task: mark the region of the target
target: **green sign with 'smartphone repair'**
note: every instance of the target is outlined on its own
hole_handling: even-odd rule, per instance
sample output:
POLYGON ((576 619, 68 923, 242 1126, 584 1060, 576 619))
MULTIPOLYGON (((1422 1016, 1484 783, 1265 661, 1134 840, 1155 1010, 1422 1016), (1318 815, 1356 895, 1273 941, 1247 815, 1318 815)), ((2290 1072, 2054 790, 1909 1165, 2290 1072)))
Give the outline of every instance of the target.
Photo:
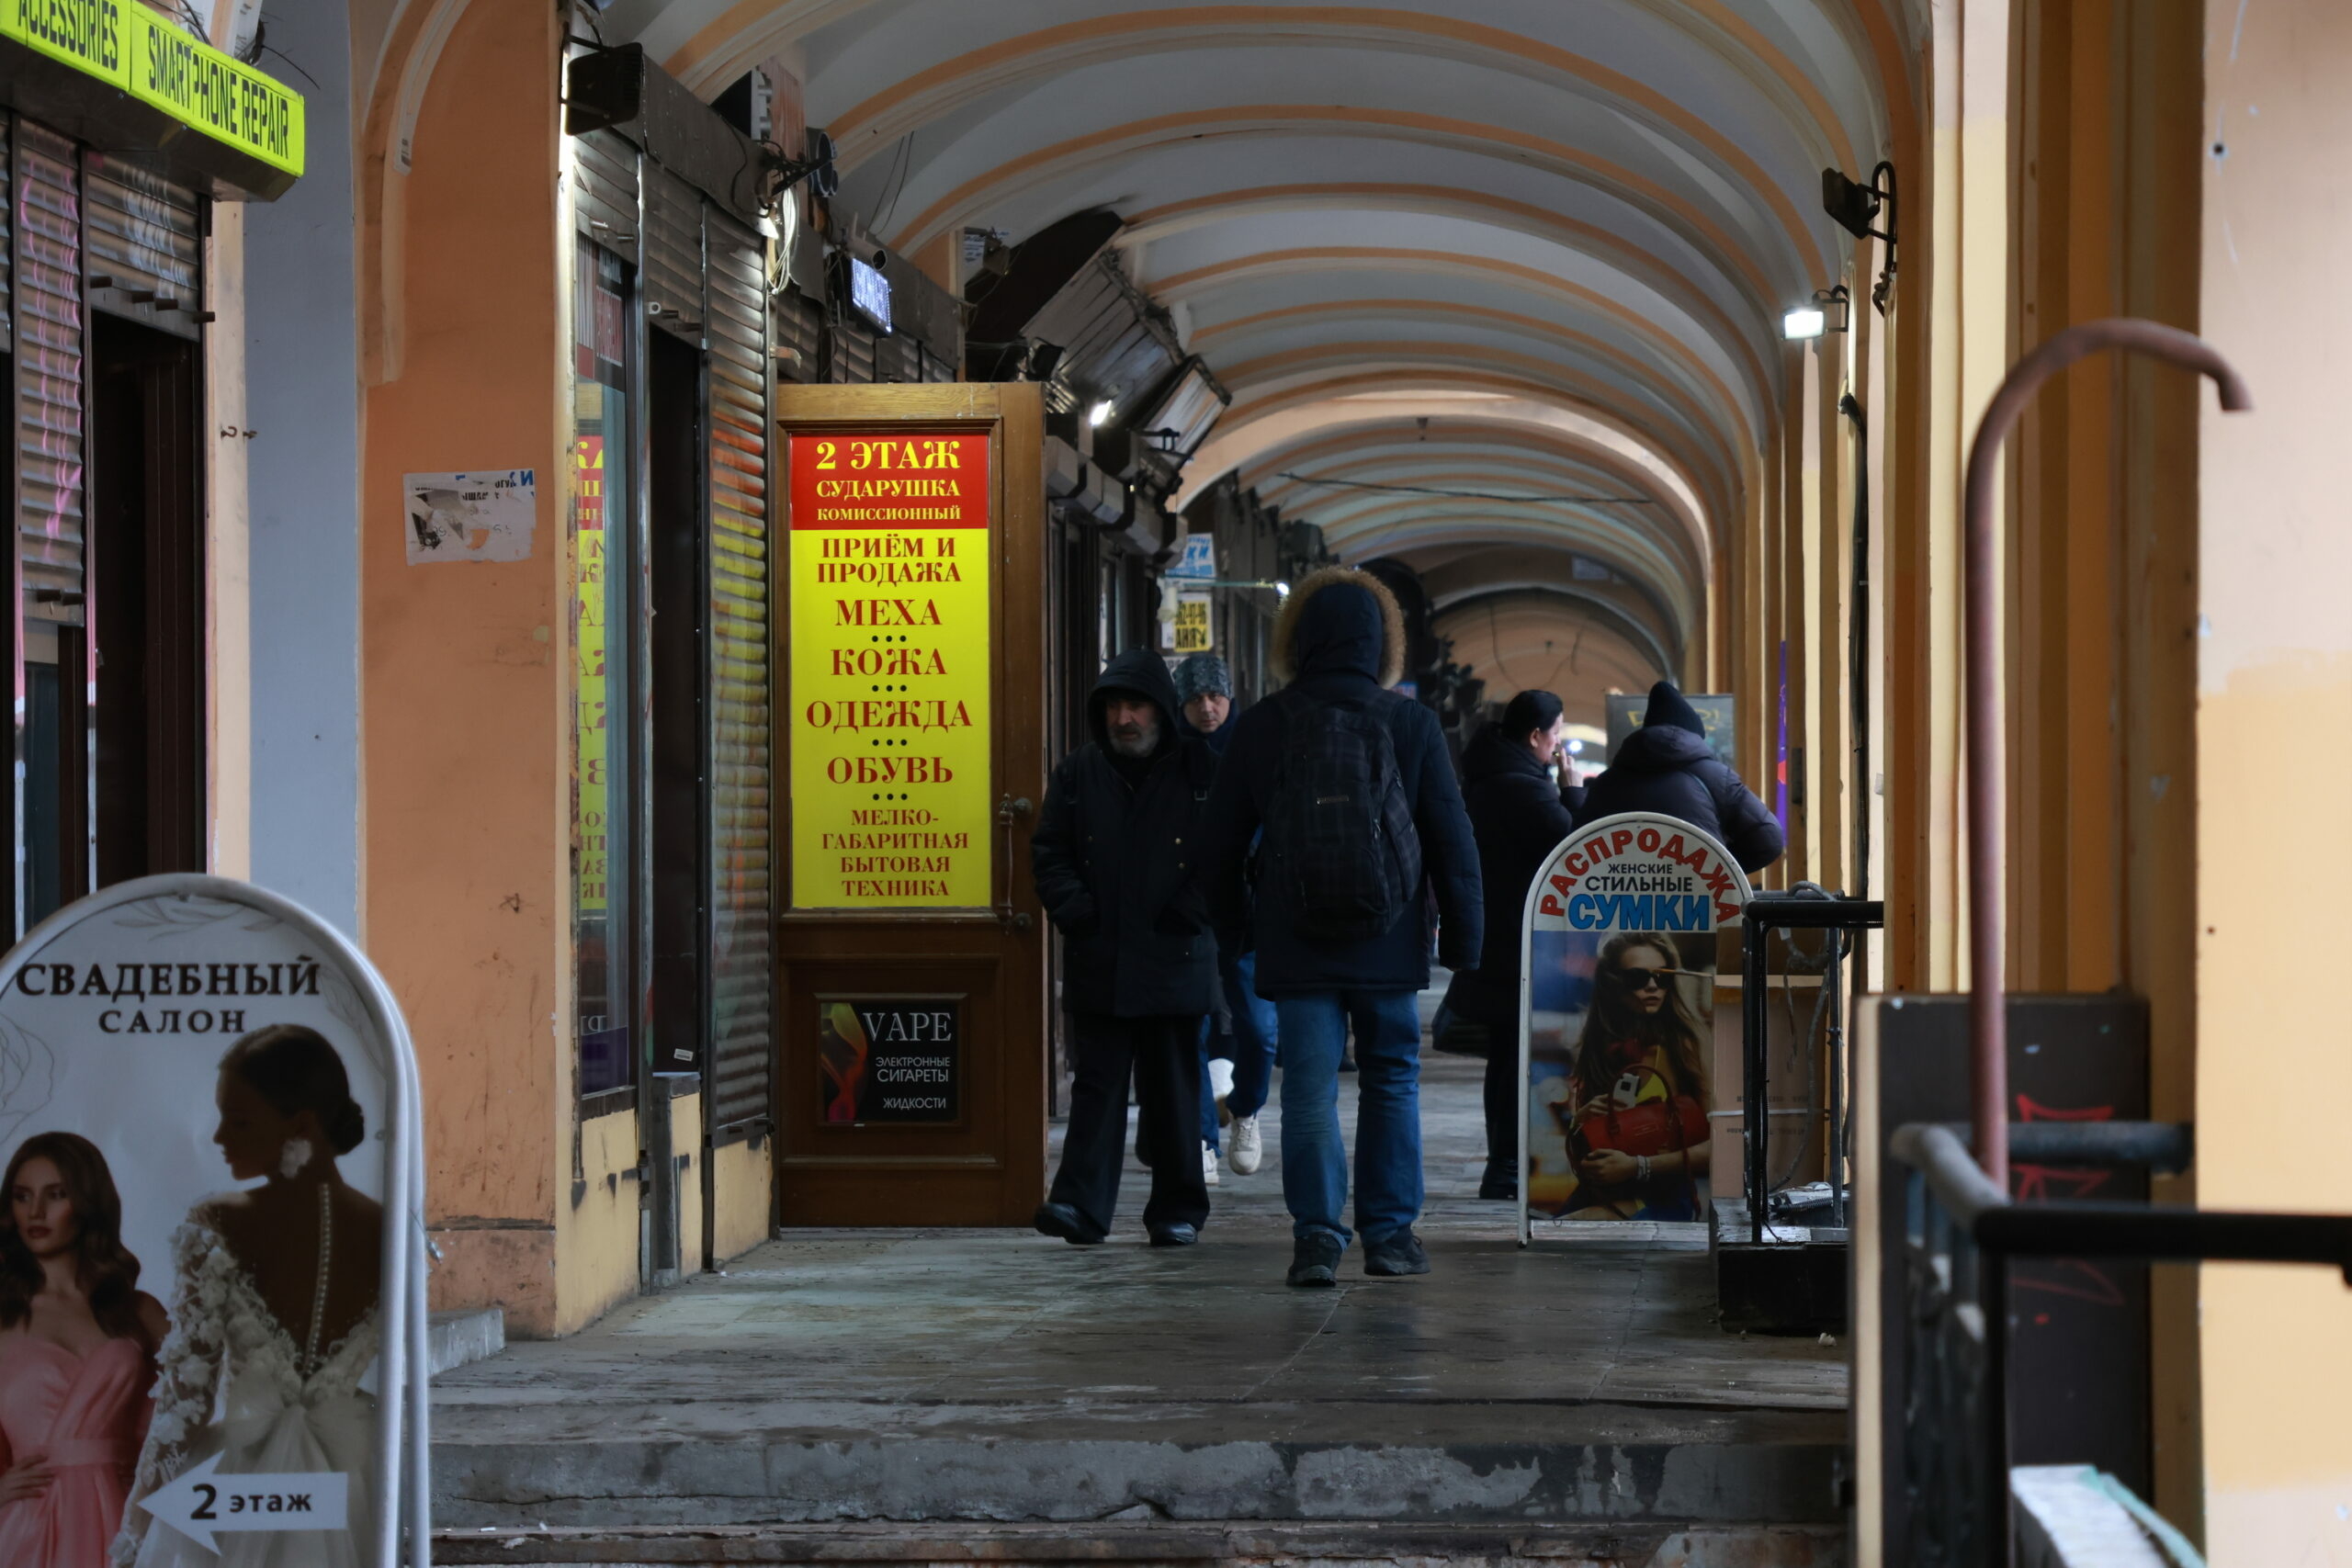
POLYGON ((0 0, 0 34, 119 89, 193 130, 292 175, 302 175, 304 156, 303 99, 277 81, 180 30, 135 0, 0 0))

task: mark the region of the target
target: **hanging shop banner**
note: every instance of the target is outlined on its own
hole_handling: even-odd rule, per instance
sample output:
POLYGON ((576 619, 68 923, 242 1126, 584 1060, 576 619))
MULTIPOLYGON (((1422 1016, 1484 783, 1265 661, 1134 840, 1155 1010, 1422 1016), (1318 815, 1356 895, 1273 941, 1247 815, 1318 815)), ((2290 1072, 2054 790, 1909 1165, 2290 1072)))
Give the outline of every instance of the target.
POLYGON ((989 578, 992 502, 988 434, 831 433, 790 438, 789 465, 792 901, 795 908, 982 908, 993 899, 990 687, 993 671, 989 578))
MULTIPOLYGON (((43 922, 0 965, 0 1146, 7 1203, 1 1228, 0 1393, 16 1453, 49 1466, 42 1540, 119 1540, 115 1560, 152 1567, 260 1562, 391 1565, 403 1522, 423 1540, 426 1498, 401 1495, 403 1437, 420 1443, 425 1416, 421 1148, 414 1057, 396 1003, 365 956, 306 909, 242 883, 187 874, 142 878, 83 899, 43 922), (41 1304, 43 1267, 68 1258, 79 1268, 86 1300, 41 1304), (76 1358, 55 1348, 61 1334, 97 1347, 76 1358), (17 1415, 51 1426, 29 1446, 17 1415), (22 1333, 35 1309, 63 1327, 22 1333)), ((27 1501, 0 1517, 0 1541, 41 1550, 10 1532, 35 1518, 27 1501)))
POLYGON ((1208 533, 1187 533, 1183 537, 1178 558, 1168 569, 1165 575, 1169 578, 1182 580, 1213 580, 1216 576, 1214 536, 1208 533))
POLYGON ((962 1055, 960 996, 858 998, 818 997, 824 1122, 830 1124, 951 1123, 959 1121, 962 1055))
POLYGON ((1177 595, 1172 630, 1172 651, 1181 655, 1207 652, 1213 649, 1212 597, 1206 593, 1185 592, 1177 595))
POLYGON ((1520 1044, 1521 1240, 1527 1241, 1532 1219, 1693 1221, 1706 1216, 1713 1149, 1709 1117, 1719 927, 1737 920, 1751 891, 1738 865, 1715 839, 1677 819, 1648 813, 1603 818, 1572 834, 1552 852, 1531 886, 1523 911, 1520 1044))

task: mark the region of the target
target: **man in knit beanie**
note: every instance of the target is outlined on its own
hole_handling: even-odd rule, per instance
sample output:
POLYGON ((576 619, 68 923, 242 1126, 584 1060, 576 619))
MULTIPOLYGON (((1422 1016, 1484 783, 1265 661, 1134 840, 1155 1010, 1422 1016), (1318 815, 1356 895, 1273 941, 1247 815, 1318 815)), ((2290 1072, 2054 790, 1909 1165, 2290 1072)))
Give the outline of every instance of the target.
MULTIPOLYGON (((1227 1008, 1227 1029, 1205 1037, 1202 1127, 1204 1168, 1212 1183, 1221 1156, 1237 1174, 1255 1174, 1262 1162, 1262 1136, 1257 1117, 1269 1094, 1276 1028, 1273 1005, 1257 996, 1254 989, 1254 953, 1220 952, 1219 967, 1227 1008), (1221 1135, 1221 1123, 1230 1122, 1229 1136, 1221 1135)), ((1182 660, 1173 672, 1185 729, 1203 739, 1212 753, 1221 757, 1231 739, 1238 715, 1227 661, 1214 653, 1199 652, 1182 660)))
POLYGON ((1174 679, 1184 724, 1209 745, 1212 753, 1222 755, 1230 738, 1230 726, 1234 717, 1232 681, 1227 660, 1211 652, 1192 653, 1176 666, 1174 679))

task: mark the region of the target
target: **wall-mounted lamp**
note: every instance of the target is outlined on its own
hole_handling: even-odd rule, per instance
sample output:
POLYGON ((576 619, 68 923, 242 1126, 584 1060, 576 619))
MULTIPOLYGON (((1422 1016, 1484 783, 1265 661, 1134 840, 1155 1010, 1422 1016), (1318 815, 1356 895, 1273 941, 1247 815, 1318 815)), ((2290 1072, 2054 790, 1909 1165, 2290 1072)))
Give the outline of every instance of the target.
POLYGON ((1783 319, 1784 338, 1792 341, 1815 340, 1828 332, 1841 333, 1849 330, 1850 323, 1850 292, 1841 284, 1828 289, 1816 291, 1809 305, 1788 310, 1783 319))
POLYGON ((1887 247, 1884 265, 1871 290, 1871 301, 1883 317, 1887 313, 1896 268, 1896 178, 1894 164, 1883 161, 1872 169, 1870 185, 1858 184, 1833 167, 1822 170, 1823 201, 1825 212, 1858 239, 1876 238, 1883 241, 1887 247), (1872 226, 1883 216, 1883 228, 1872 226))

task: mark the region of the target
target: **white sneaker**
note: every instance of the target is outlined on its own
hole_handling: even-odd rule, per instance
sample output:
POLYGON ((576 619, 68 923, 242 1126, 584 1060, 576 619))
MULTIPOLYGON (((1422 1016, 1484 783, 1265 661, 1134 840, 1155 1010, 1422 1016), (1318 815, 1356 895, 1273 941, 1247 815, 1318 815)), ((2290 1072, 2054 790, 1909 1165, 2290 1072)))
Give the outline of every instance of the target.
POLYGON ((1220 1102, 1229 1096, 1234 1086, 1234 1067, 1231 1061, 1219 1057, 1212 1057, 1206 1063, 1206 1073, 1213 1098, 1220 1102))
POLYGON ((1263 1155, 1262 1141, 1258 1114, 1234 1119, 1227 1135, 1228 1157, 1233 1169, 1238 1174, 1252 1174, 1261 1167, 1263 1155))
POLYGON ((1217 1152, 1215 1147, 1204 1142, 1202 1147, 1204 1184, 1210 1186, 1219 1185, 1219 1171, 1217 1152))

